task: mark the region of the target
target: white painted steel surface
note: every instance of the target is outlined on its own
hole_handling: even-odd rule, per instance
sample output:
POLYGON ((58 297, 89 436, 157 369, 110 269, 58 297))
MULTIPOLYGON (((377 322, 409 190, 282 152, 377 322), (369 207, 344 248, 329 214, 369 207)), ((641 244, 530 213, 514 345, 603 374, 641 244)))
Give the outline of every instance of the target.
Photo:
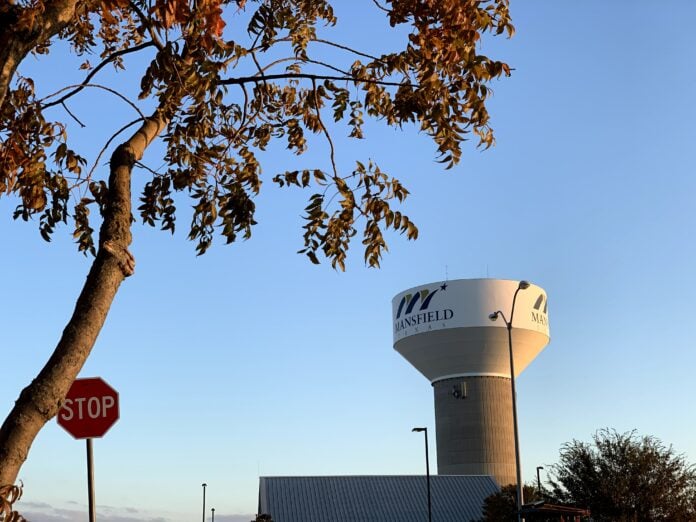
MULTIPOLYGON (((507 331, 504 320, 491 321, 488 315, 500 309, 508 320, 513 297, 519 281, 490 279, 467 279, 427 284, 412 288, 398 294, 392 301, 392 313, 394 348, 432 382, 459 376, 510 376, 507 331)), ((533 284, 518 293, 512 330, 516 375, 520 374, 549 342, 548 300, 545 291, 539 286, 533 284)))

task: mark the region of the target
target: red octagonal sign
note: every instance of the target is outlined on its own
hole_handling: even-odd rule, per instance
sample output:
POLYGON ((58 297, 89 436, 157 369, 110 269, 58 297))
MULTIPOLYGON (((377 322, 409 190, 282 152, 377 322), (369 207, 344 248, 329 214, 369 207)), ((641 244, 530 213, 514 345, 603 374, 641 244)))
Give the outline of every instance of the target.
POLYGON ((98 378, 92 378, 78 379, 74 381, 58 414, 58 424, 77 439, 95 438, 103 436, 119 418, 119 408, 118 393, 102 379, 98 378))

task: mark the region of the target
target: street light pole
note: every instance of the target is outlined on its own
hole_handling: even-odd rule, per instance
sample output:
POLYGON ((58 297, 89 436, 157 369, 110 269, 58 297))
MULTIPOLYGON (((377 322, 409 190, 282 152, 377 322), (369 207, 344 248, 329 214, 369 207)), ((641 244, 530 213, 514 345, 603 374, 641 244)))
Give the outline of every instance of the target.
POLYGON ((206 490, 207 484, 205 483, 202 484, 203 492, 203 503, 202 518, 202 522, 205 522, 205 500, 206 490))
POLYGON ((542 491, 540 479, 540 470, 544 469, 544 467, 542 466, 537 466, 536 469, 537 479, 539 495, 543 497, 543 493, 542 491))
POLYGON ((523 487, 521 479, 521 468, 519 442, 516 395, 515 376, 512 337, 512 323, 514 314, 517 295, 519 291, 529 288, 530 284, 524 280, 519 282, 518 286, 513 296, 512 304, 509 321, 507 321, 505 315, 499 310, 489 315, 490 321, 495 321, 499 316, 503 318, 508 332, 508 340, 511 380, 512 403, 514 436, 514 441, 516 468, 516 478, 517 482, 516 487, 517 499, 516 497, 517 517, 518 522, 522 521, 521 510, 524 503, 523 492, 523 487))
POLYGON ((211 508, 211 514, 212 512, 211 518, 211 522, 214 522, 215 508, 211 508))
POLYGON ((426 467, 427 489, 428 513, 428 522, 432 522, 431 495, 430 473, 429 468, 429 457, 428 432, 427 427, 417 427, 412 429, 412 432, 423 432, 425 436, 425 445, 426 467))

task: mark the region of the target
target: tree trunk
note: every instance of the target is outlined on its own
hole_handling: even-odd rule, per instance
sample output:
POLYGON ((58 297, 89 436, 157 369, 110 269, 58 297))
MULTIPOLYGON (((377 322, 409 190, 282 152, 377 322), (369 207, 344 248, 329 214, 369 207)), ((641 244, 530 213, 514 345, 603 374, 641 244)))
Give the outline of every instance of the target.
POLYGON ((31 444, 42 427, 56 415, 70 387, 85 363, 95 343, 120 284, 132 271, 132 258, 127 249, 131 242, 131 173, 135 161, 141 159, 145 149, 167 124, 155 115, 144 122, 140 128, 131 138, 116 149, 111 158, 108 199, 99 236, 99 250, 76 304, 75 309, 52 355, 39 374, 21 393, 12 410, 0 428, 0 486, 14 484, 20 469, 27 457, 31 444))
POLYGON ((4 5, 0 5, 0 107, 2 106, 10 84, 19 65, 28 54, 39 45, 46 43, 63 29, 74 19, 77 7, 82 3, 85 9, 90 10, 99 2, 94 0, 80 2, 76 0, 45 0, 42 7, 22 7, 5 0, 0 0, 4 5), (32 22, 29 27, 18 23, 22 16, 30 11, 32 15, 32 22))

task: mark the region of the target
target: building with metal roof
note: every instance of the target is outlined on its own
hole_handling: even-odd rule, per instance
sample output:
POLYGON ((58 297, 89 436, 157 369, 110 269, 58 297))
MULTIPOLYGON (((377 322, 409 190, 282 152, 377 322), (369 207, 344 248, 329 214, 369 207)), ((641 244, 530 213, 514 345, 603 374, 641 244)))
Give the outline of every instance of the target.
MULTIPOLYGON (((424 522, 428 517, 426 476, 279 476, 275 477, 260 477, 258 513, 271 514, 273 522, 424 522)), ((431 475, 432 522, 464 522, 477 521, 481 518, 484 499, 499 490, 497 483, 489 476, 431 475)))

